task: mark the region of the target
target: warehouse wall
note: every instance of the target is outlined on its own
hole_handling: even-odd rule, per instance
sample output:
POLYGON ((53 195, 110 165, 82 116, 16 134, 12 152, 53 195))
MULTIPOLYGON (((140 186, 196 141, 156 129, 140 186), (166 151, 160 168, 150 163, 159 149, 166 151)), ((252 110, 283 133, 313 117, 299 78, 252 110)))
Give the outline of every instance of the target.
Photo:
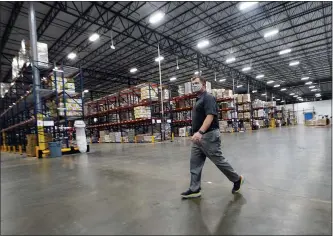
POLYGON ((286 105, 287 110, 288 109, 292 109, 294 105, 294 110, 296 111, 298 124, 304 124, 304 116, 303 112, 308 112, 315 111, 316 113, 315 119, 316 118, 320 115, 329 115, 329 117, 332 116, 332 100, 322 100, 324 101, 306 102, 294 104, 290 104, 286 105))

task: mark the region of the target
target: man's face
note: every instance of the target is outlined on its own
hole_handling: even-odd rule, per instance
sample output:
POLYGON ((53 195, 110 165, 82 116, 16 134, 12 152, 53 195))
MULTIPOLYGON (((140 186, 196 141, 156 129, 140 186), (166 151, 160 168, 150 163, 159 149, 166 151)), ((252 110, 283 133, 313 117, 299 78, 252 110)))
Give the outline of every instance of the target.
POLYGON ((199 78, 197 78, 191 81, 192 85, 192 91, 196 93, 197 92, 199 92, 203 90, 203 85, 199 78))

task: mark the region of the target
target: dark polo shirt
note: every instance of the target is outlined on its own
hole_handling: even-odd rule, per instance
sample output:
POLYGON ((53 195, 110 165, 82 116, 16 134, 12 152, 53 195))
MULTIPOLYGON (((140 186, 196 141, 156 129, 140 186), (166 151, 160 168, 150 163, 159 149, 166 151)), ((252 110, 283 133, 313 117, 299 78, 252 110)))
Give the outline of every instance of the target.
POLYGON ((214 97, 206 91, 205 92, 200 95, 200 96, 196 98, 196 103, 193 109, 192 114, 192 131, 193 133, 198 132, 204 121, 207 115, 214 115, 214 118, 210 126, 206 132, 208 132, 215 129, 219 129, 218 114, 218 109, 216 101, 214 97))

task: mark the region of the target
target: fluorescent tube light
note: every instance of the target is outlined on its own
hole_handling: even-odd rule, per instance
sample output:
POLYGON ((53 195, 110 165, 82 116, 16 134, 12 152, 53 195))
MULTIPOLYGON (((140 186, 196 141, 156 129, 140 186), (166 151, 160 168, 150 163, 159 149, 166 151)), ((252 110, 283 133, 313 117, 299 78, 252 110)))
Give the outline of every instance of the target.
POLYGON ((246 67, 241 70, 243 71, 247 71, 251 70, 251 67, 246 67))
POLYGON ((72 60, 76 58, 76 54, 72 52, 70 54, 69 53, 67 57, 72 60))
POLYGON ((290 66, 294 66, 299 65, 300 62, 298 61, 292 61, 294 62, 290 62, 289 65, 290 66))
POLYGON ((208 46, 209 45, 209 41, 207 40, 202 40, 204 41, 200 41, 197 45, 198 48, 204 48, 208 46))
POLYGON ((164 57, 162 56, 155 58, 155 62, 158 62, 164 60, 164 57))
POLYGON ((159 11, 154 13, 150 16, 149 21, 151 24, 155 24, 162 20, 164 18, 165 14, 166 13, 162 12, 159 11))
POLYGON ((256 76, 257 79, 264 78, 264 75, 262 74, 256 76))
POLYGON ((254 6, 259 3, 257 2, 243 2, 239 4, 239 10, 244 10, 254 6))
POLYGON ((272 30, 264 34, 265 39, 266 38, 274 35, 280 32, 279 31, 278 29, 273 29, 275 30, 272 30))
POLYGON ((226 59, 226 63, 231 63, 235 61, 237 59, 235 57, 231 57, 226 59))
POLYGON ((286 49, 281 51, 280 50, 279 55, 283 55, 291 52, 291 49, 286 49))
POLYGON ((130 72, 133 73, 137 72, 137 68, 132 68, 131 67, 130 72))
POLYGON ((93 34, 89 37, 90 42, 91 40, 92 42, 97 40, 97 38, 98 40, 100 36, 98 35, 100 34, 95 33, 93 34))

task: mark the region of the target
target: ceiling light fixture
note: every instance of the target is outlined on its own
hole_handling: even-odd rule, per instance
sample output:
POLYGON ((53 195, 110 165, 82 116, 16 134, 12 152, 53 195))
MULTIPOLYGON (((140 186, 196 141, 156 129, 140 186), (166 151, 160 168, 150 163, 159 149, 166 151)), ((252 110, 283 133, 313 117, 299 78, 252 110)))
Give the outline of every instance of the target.
MULTIPOLYGON (((193 74, 198 75, 199 73, 198 71, 197 71, 193 74)), ((202 71, 200 71, 200 72, 201 75, 202 71)))
POLYGON ((306 82, 305 85, 311 85, 313 83, 310 81, 308 82, 306 82))
POLYGON ((308 77, 305 77, 301 78, 301 80, 308 80, 310 78, 308 77))
POLYGON ((256 5, 257 4, 259 3, 257 2, 243 2, 239 4, 239 10, 244 10, 252 7, 256 5))
POLYGON ((197 45, 197 47, 201 49, 202 48, 204 48, 208 46, 209 45, 209 41, 207 40, 202 40, 204 41, 200 41, 197 45))
POLYGON ((280 50, 279 55, 283 55, 291 52, 291 49, 286 49, 281 51, 280 50))
POLYGON ((155 24, 162 20, 164 18, 165 14, 164 12, 159 11, 154 13, 150 16, 149 21, 151 24, 155 24))
POLYGON ((160 57, 155 58, 155 62, 158 62, 164 60, 164 57, 162 56, 158 56, 160 57))
POLYGON ((282 88, 281 91, 286 91, 287 89, 286 88, 282 88))
POLYGON ((319 90, 317 89, 311 89, 312 92, 317 91, 319 90))
POLYGON ((277 84, 273 86, 276 88, 281 86, 279 85, 281 84, 277 84))
POLYGON ((63 70, 61 70, 57 67, 54 67, 53 71, 63 73, 63 70))
POLYGON ((8 89, 6 89, 5 92, 6 94, 8 91, 8 89))
POLYGON ((170 77, 170 81, 175 81, 176 79, 176 77, 172 77, 171 79, 170 77))
POLYGON ((299 96, 297 95, 292 96, 295 98, 296 98, 299 96))
POLYGON ((69 53, 67 57, 72 60, 76 58, 76 54, 74 52, 70 52, 72 53, 69 53))
POLYGON ((292 96, 296 94, 295 93, 291 93, 288 95, 292 96))
POLYGON ((115 50, 115 47, 113 41, 112 28, 110 34, 111 40, 111 44, 110 48, 113 50, 115 50))
POLYGON ((264 35, 264 38, 270 37, 274 35, 279 33, 279 30, 277 29, 273 29, 275 30, 272 30, 268 32, 267 31, 264 35))
POLYGON ((15 82, 13 82, 12 81, 11 86, 14 86, 15 84, 15 82))
POLYGON ((247 71, 251 70, 251 67, 246 67, 241 70, 243 71, 247 71))
POLYGON ((100 36, 98 35, 100 34, 95 33, 93 34, 89 37, 90 42, 91 40, 92 42, 97 40, 97 38, 98 40, 100 36))
POLYGON ((85 91, 84 89, 84 93, 88 93, 90 91, 86 89, 85 91))
POLYGON ((261 74, 259 75, 256 76, 257 79, 264 78, 264 74, 261 74))
POLYGON ((265 92, 264 94, 261 95, 263 96, 267 96, 265 92))
POLYGON ((9 108, 12 108, 12 106, 9 106, 9 108))
POLYGON ((311 89, 315 88, 314 84, 313 86, 309 86, 309 89, 311 89))
POLYGON ((134 73, 138 71, 137 68, 131 68, 130 71, 130 73, 134 73))
POLYGON ((300 64, 300 62, 298 61, 292 61, 294 62, 290 62, 289 65, 290 66, 295 66, 300 64))
POLYGON ((243 85, 237 85, 237 88, 243 87, 243 85))
POLYGON ((277 99, 275 100, 280 101, 282 99, 277 99))
POLYGON ((226 59, 226 63, 231 63, 235 61, 237 59, 235 57, 231 57, 226 59))
POLYGON ((321 95, 322 94, 318 93, 314 95, 317 97, 320 97, 321 95))
POLYGON ((257 93, 257 90, 253 90, 252 93, 257 93))
POLYGON ((220 79, 219 82, 223 82, 227 80, 225 79, 220 79))
POLYGON ((267 80, 267 84, 270 84, 275 82, 272 80, 268 81, 267 80))

